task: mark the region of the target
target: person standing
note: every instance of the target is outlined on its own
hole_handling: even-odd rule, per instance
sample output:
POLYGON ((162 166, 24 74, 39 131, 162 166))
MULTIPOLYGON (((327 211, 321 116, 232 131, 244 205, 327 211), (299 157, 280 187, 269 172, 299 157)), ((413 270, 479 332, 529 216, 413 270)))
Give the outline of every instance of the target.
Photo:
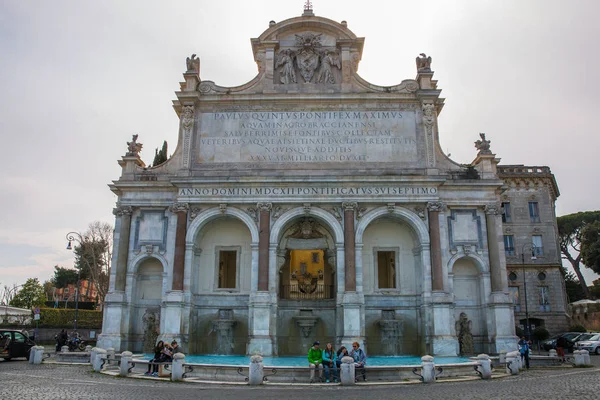
POLYGON ((530 361, 529 354, 531 342, 527 340, 526 339, 524 335, 518 343, 519 349, 519 350, 521 357, 522 362, 525 361, 526 368, 529 369, 530 367, 530 361))
POLYGON ((311 347, 308 352, 308 359, 310 371, 310 383, 314 382, 315 369, 319 369, 319 379, 322 380, 323 362, 322 353, 320 347, 320 341, 315 341, 311 347))
POLYGON ((337 371, 336 360, 337 356, 335 351, 331 343, 328 343, 322 353, 322 358, 325 375, 326 383, 330 383, 330 376, 335 383, 337 381, 337 371), (331 377, 331 371, 334 376, 331 377))
POLYGON ((365 366, 367 361, 365 352, 361 349, 358 342, 354 342, 352 345, 353 348, 349 355, 354 359, 355 370, 360 371, 362 375, 364 381, 366 381, 366 375, 365 366))
POLYGON ((568 345, 567 339, 562 336, 561 336, 557 339, 556 344, 556 348, 558 357, 560 358, 562 362, 566 361, 565 353, 565 349, 568 345))

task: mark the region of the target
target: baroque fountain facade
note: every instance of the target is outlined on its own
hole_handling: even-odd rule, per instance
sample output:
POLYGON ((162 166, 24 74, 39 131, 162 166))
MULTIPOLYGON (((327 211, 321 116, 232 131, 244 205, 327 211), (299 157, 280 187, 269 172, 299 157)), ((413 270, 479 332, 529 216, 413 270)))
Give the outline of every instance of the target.
POLYGON ((114 258, 99 345, 142 352, 156 339, 178 340, 189 353, 288 355, 305 353, 315 339, 339 345, 359 341, 371 355, 421 354, 458 355, 465 333, 456 327, 468 326, 472 351, 492 353, 516 348, 512 305, 508 292, 498 194, 503 184, 496 171, 499 160, 490 150, 490 141, 482 135, 471 167, 455 163, 440 150, 437 117, 444 103, 431 69, 431 57, 417 57, 417 76, 388 87, 371 84, 357 74, 364 43, 345 24, 319 17, 308 10, 301 16, 272 24, 251 42, 259 74, 245 85, 227 88, 201 78, 199 58, 189 57, 174 107, 180 120, 179 143, 172 157, 163 164, 147 169, 139 156, 142 146, 134 135, 120 161, 123 175, 109 186, 117 196, 114 258))

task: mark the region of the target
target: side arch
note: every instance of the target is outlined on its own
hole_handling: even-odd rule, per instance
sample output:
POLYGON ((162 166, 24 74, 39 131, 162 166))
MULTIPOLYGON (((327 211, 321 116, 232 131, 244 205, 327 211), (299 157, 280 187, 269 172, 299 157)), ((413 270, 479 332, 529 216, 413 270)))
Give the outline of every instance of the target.
POLYGON ((254 220, 246 213, 234 207, 227 207, 223 213, 222 209, 216 207, 207 210, 198 215, 189 226, 186 236, 186 247, 193 246, 196 238, 198 234, 206 224, 222 216, 232 216, 242 221, 250 231, 253 243, 258 243, 259 239, 259 233, 258 228, 254 220))
POLYGON ((414 213, 409 210, 402 207, 395 207, 391 213, 387 207, 379 207, 365 214, 357 225, 355 240, 357 244, 362 243, 364 232, 371 222, 382 216, 392 216, 405 222, 414 229, 421 246, 428 246, 430 242, 428 230, 424 222, 414 213))
POLYGON ((449 274, 453 274, 453 268, 456 262, 460 259, 466 258, 472 260, 477 267, 480 274, 485 274, 489 272, 487 264, 484 259, 479 256, 478 254, 474 253, 469 253, 468 255, 463 252, 459 252, 450 258, 447 264, 447 269, 449 274))
POLYGON ((315 207, 311 207, 310 212, 306 213, 304 207, 298 207, 286 212, 278 218, 271 228, 270 243, 271 246, 277 246, 279 238, 290 221, 300 216, 314 216, 326 222, 329 228, 333 230, 335 243, 343 243, 344 237, 343 229, 341 223, 330 213, 320 208, 315 207))
POLYGON ((140 266, 145 260, 152 258, 159 260, 161 262, 163 269, 163 274, 167 271, 168 265, 168 261, 161 255, 157 253, 153 253, 149 254, 145 253, 143 254, 141 253, 135 257, 130 261, 131 269, 129 272, 136 275, 140 266))

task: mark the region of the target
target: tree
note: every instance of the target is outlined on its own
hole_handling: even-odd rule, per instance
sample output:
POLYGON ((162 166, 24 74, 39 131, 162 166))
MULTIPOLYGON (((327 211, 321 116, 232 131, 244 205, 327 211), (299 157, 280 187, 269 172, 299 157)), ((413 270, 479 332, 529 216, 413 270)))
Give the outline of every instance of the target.
POLYGON ((600 221, 597 221, 585 226, 581 233, 581 252, 582 262, 589 268, 600 274, 600 221))
MULTIPOLYGON (((96 287, 99 299, 103 300, 108 290, 108 284, 110 272, 110 264, 112 256, 112 244, 113 228, 110 224, 97 221, 90 223, 87 231, 82 236, 82 241, 74 249, 76 259, 75 262, 75 268, 80 271, 81 279, 87 279, 96 287)), ((87 285, 88 291, 91 285, 87 285)))
POLYGON ((585 298, 589 298, 589 291, 579 265, 582 264, 581 245, 582 230, 589 224, 600 220, 600 211, 589 211, 587 212, 581 212, 558 217, 557 220, 559 235, 559 242, 560 250, 562 254, 562 258, 568 260, 576 273, 578 281, 583 291, 585 298))
POLYGON ((590 293, 592 297, 592 298, 599 299, 600 299, 600 279, 597 279, 593 281, 593 285, 594 286, 590 287, 590 293))
POLYGON ((16 307, 21 308, 30 309, 35 306, 42 306, 46 300, 43 286, 39 282, 37 278, 29 278, 26 282, 11 300, 10 305, 16 307))
POLYGON ((574 273, 570 271, 568 271, 562 266, 562 270, 565 282, 565 287, 569 303, 581 300, 586 298, 583 289, 574 273))
POLYGON ((54 294, 56 287, 52 280, 48 280, 43 283, 43 285, 44 293, 48 302, 54 299, 54 294))
POLYGON ((155 156, 152 165, 155 167, 163 163, 168 160, 167 153, 167 147, 168 149, 167 141, 164 141, 163 144, 162 148, 159 152, 158 148, 155 149, 155 156))
MULTIPOLYGON (((54 276, 52 277, 51 281, 56 288, 62 288, 66 287, 70 284, 76 284, 78 277, 78 271, 75 269, 71 269, 55 266, 54 276)), ((82 279, 86 279, 88 277, 83 275, 82 279)))

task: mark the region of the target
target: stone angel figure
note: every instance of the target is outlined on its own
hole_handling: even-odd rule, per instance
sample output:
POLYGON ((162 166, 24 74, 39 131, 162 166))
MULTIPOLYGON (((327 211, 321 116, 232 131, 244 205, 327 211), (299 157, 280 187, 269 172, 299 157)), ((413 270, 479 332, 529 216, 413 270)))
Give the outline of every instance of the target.
POLYGON ((321 59, 321 67, 317 76, 317 82, 321 82, 333 84, 335 83, 335 78, 332 73, 332 67, 336 67, 341 70, 341 66, 338 53, 331 51, 325 51, 321 59))
POLYGON ((287 49, 279 52, 276 62, 275 68, 283 67, 280 73, 280 82, 284 84, 297 83, 296 76, 293 63, 294 57, 294 53, 291 49, 287 49))
POLYGON ((429 55, 429 58, 425 53, 421 53, 420 55, 421 56, 416 58, 416 64, 418 73, 419 72, 431 72, 431 65, 432 59, 429 55))
POLYGON ((476 140, 478 141, 474 142, 475 146, 479 151, 479 153, 484 154, 492 154, 491 150, 490 149, 490 145, 491 141, 490 140, 486 140, 485 133, 479 133, 481 140, 476 140))
POLYGON ((199 74, 200 70, 200 59, 196 58, 196 54, 192 54, 191 57, 187 57, 186 62, 187 71, 185 72, 193 72, 197 74, 199 74))
POLYGON ((133 136, 132 134, 132 140, 131 142, 127 142, 128 149, 127 156, 138 156, 142 149, 143 145, 144 144, 138 143, 137 142, 138 134, 134 134, 133 136))

